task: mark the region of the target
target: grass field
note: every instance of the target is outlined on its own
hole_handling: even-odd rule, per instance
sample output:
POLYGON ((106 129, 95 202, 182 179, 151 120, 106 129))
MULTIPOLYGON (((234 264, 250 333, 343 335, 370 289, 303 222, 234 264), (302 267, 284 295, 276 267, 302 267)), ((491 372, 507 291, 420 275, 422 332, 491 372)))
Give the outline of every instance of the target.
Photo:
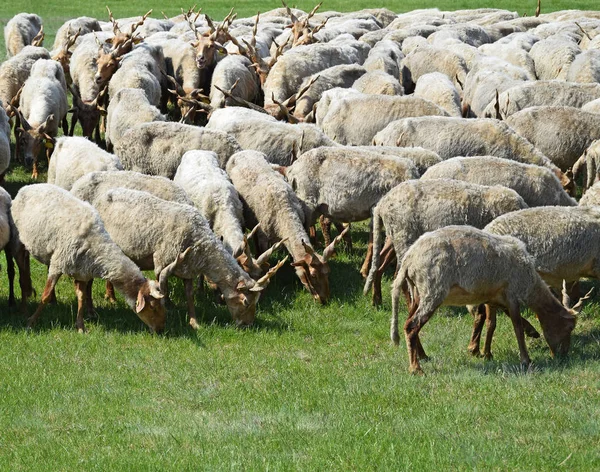
MULTIPOLYGON (((65 277, 57 286, 58 305, 47 307, 36 330, 25 331, 23 314, 7 307, 7 286, 3 270, 0 296, 0 470, 556 470, 600 470, 600 327, 598 298, 587 305, 575 328, 570 357, 562 361, 552 360, 544 340, 527 340, 534 366, 530 372, 521 372, 516 341, 507 317, 499 317, 492 362, 470 357, 466 350, 472 320, 463 309, 441 309, 423 331, 422 340, 431 360, 423 365, 426 377, 409 376, 405 346, 395 349, 389 343, 389 277, 384 280, 384 307, 375 310, 362 294, 362 280, 358 272, 366 245, 365 225, 357 225, 354 253, 343 252, 331 264, 331 304, 318 307, 301 287, 289 265, 280 271, 260 301, 255 328, 235 330, 225 307, 217 304, 209 291, 198 292, 196 302, 202 326, 196 333, 187 327, 182 283, 171 283, 173 306, 169 311, 166 335, 153 337, 121 300, 115 307, 103 300, 103 285, 97 280, 93 291, 99 319, 86 322, 89 333, 80 336, 74 329, 76 305, 72 282, 65 277)), ((41 13, 51 34, 67 17, 81 15, 104 17, 104 3, 50 0, 44 3, 27 1, 0 6, 0 22, 23 10, 41 13)), ((163 9, 158 2, 110 2, 117 16, 135 15, 152 6, 174 15, 178 8, 163 9)), ((27 170, 16 166, 8 176, 8 188, 13 194, 29 180, 27 170)), ((276 2, 238 2, 240 16, 277 6, 276 2)), ((45 266, 32 262, 34 285, 40 294, 46 277, 45 266)), ((593 8, 592 2, 544 2, 547 8, 593 8)), ((227 12, 226 5, 212 1, 201 4, 217 18, 227 12)), ((535 3, 499 2, 493 6, 533 11, 535 3)), ((422 8, 425 4, 380 2, 395 11, 422 8)), ((481 2, 442 2, 435 5, 449 9, 481 6, 481 2)), ((348 3, 326 2, 325 9, 349 9, 348 3)), ((352 10, 368 6, 369 2, 353 2, 352 10)), ((31 313, 39 296, 28 305, 31 313)))

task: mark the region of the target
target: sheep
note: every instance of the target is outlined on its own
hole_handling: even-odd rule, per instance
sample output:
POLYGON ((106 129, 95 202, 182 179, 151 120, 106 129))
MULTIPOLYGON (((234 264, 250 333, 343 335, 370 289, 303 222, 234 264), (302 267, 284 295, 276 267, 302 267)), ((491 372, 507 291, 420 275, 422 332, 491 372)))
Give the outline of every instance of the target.
POLYGON ((479 51, 486 55, 498 57, 526 71, 527 75, 532 79, 536 79, 536 73, 534 60, 528 52, 521 48, 510 43, 506 44, 495 43, 491 44, 485 44, 479 47, 479 51))
POLYGON ((209 223, 215 234, 223 238, 223 245, 232 254, 236 253, 243 243, 243 208, 237 191, 227 176, 226 172, 220 168, 216 154, 209 151, 188 151, 183 156, 174 178, 174 182, 182 187, 209 223))
POLYGON ((388 146, 420 146, 434 151, 443 159, 457 156, 490 155, 520 162, 544 166, 553 171, 559 178, 564 188, 572 184, 569 178, 547 157, 539 151, 528 141, 517 133, 504 122, 491 119, 467 119, 451 117, 427 116, 428 117, 409 118, 392 122, 375 136, 373 144, 388 146))
POLYGON ((215 109, 211 114, 206 128, 220 130, 226 128, 230 123, 235 121, 260 120, 264 120, 273 123, 277 123, 278 120, 270 114, 261 112, 257 110, 243 107, 229 106, 225 108, 215 109))
POLYGON ((593 83, 597 84, 600 80, 600 51, 596 49, 590 49, 577 55, 569 67, 566 79, 568 81, 582 83, 593 83))
POLYGON ((385 39, 377 42, 371 49, 363 65, 363 66, 369 73, 377 70, 385 72, 398 79, 400 78, 401 62, 404 57, 404 54, 397 43, 388 39, 385 39))
POLYGON ((37 46, 41 46, 44 38, 42 20, 37 14, 23 13, 19 13, 8 21, 4 29, 4 33, 7 55, 9 57, 14 56, 20 52, 24 47, 30 45, 37 46))
POLYGON ((106 131, 105 136, 107 148, 109 151, 118 143, 126 132, 137 124, 159 121, 163 122, 167 121, 167 117, 160 112, 160 110, 150 103, 144 91, 140 89, 126 88, 118 91, 111 99, 107 109, 106 124, 106 131))
POLYGON ((56 33, 51 55, 53 57, 61 51, 69 42, 69 37, 76 32, 80 32, 79 36, 82 37, 87 34, 101 31, 100 25, 97 19, 89 17, 80 17, 68 20, 60 27, 56 33))
POLYGON ((230 156, 241 149, 236 140, 225 132, 178 123, 168 122, 151 122, 134 126, 127 131, 117 145, 114 146, 114 152, 120 159, 125 169, 137 171, 151 175, 158 175, 173 179, 182 156, 187 150, 211 150, 217 154, 220 166, 224 167, 230 156))
POLYGON ((227 99, 221 90, 229 90, 238 82, 231 94, 250 102, 257 101, 261 91, 258 75, 252 69, 252 64, 247 57, 239 56, 227 56, 216 65, 212 78, 210 92, 210 103, 212 108, 220 108, 232 104, 231 99, 227 99))
POLYGON ((0 100, 6 109, 17 95, 19 91, 29 76, 33 65, 38 59, 50 59, 50 55, 45 48, 32 46, 26 46, 16 55, 0 64, 0 100))
POLYGON ((534 44, 529 52, 534 61, 537 77, 541 80, 566 79, 571 65, 581 50, 577 44, 564 36, 556 35, 539 41, 534 44))
POLYGON ((296 92, 305 78, 336 65, 347 64, 362 64, 366 58, 369 48, 367 44, 356 41, 345 43, 336 43, 332 42, 324 44, 319 43, 295 47, 280 57, 271 70, 264 83, 265 107, 274 105, 274 100, 282 102, 296 92))
POLYGON ((437 47, 442 46, 450 41, 457 40, 461 42, 477 48, 485 44, 494 42, 484 27, 473 24, 454 24, 452 25, 443 25, 435 32, 427 38, 429 43, 437 47))
POLYGON ((464 181, 481 185, 501 185, 516 191, 530 207, 551 205, 576 206, 578 202, 565 192, 555 174, 545 167, 517 162, 492 156, 474 156, 472 157, 455 157, 441 162, 431 167, 422 175, 421 180, 441 179, 445 178, 464 181))
MULTIPOLYGON (((110 97, 114 97, 119 90, 126 88, 141 88, 146 94, 150 103, 155 106, 159 106, 161 102, 162 77, 160 71, 165 69, 164 57, 160 46, 154 46, 142 43, 121 58, 119 67, 110 79, 108 92, 110 97)), ((100 76, 99 71, 96 75, 96 82, 100 76)))
POLYGON ((304 89, 309 84, 311 84, 303 95, 297 100, 294 112, 294 116, 300 119, 306 118, 311 112, 316 104, 321 98, 324 92, 335 87, 348 88, 352 86, 358 79, 366 73, 366 69, 362 66, 351 64, 348 65, 345 64, 331 67, 305 78, 298 90, 304 89))
POLYGON ((339 235, 325 250, 322 256, 318 255, 312 247, 306 230, 308 219, 305 209, 289 184, 268 163, 264 154, 256 151, 243 151, 233 155, 228 161, 226 170, 244 203, 246 224, 257 222, 261 225, 256 234, 262 241, 262 249, 267 241, 282 241, 288 251, 292 256, 296 274, 315 300, 323 304, 327 302, 330 296, 328 275, 330 271, 327 260, 333 255, 335 245, 339 240, 339 235))
POLYGON ((110 280, 125 297, 127 303, 152 331, 159 332, 164 329, 165 319, 164 297, 157 282, 146 279, 142 273, 131 260, 127 258, 109 236, 97 211, 90 205, 77 199, 65 190, 50 184, 37 184, 22 187, 13 202, 11 210, 20 240, 36 260, 48 266, 48 276, 39 307, 28 321, 28 327, 32 327, 37 321, 44 307, 50 300, 51 295, 61 275, 65 274, 74 277, 78 304, 76 326, 81 333, 85 330, 83 315, 91 300, 91 280, 96 277, 110 280))
POLYGON ((48 157, 54 139, 58 132, 58 125, 62 121, 63 131, 67 135, 66 115, 68 107, 65 78, 62 68, 59 63, 51 60, 40 59, 32 66, 31 73, 24 85, 20 101, 19 117, 22 127, 17 128, 16 138, 18 145, 24 156, 25 163, 29 165, 33 164, 33 177, 37 179, 37 161, 41 146, 45 143, 48 157))
POLYGON ((406 56, 401 63, 402 78, 401 82, 404 87, 406 93, 411 93, 415 84, 421 75, 434 72, 439 72, 443 73, 461 90, 467 75, 468 69, 464 59, 459 55, 444 49, 432 46, 428 47, 418 48, 406 56))
POLYGON ((417 80, 414 92, 415 96, 431 101, 447 112, 448 116, 462 117, 462 112, 460 95, 450 79, 444 74, 435 71, 434 73, 424 74, 417 80))
POLYGON ((375 135, 390 123, 403 118, 414 116, 434 115, 445 116, 446 112, 432 102, 414 96, 394 96, 358 94, 338 99, 330 104, 327 113, 318 123, 327 136, 340 144, 347 145, 367 145, 371 144, 375 135), (369 119, 365 119, 368 115, 369 119))
POLYGON ((516 113, 507 118, 506 123, 520 135, 526 139, 549 158, 558 167, 564 171, 572 167, 583 153, 595 139, 600 139, 600 116, 594 113, 587 112, 571 107, 544 107, 531 107, 516 113))
POLYGON ((11 128, 8 117, 0 101, 0 183, 3 183, 5 175, 9 167, 11 155, 10 142, 10 138, 11 128))
POLYGON ((339 100, 361 95, 358 91, 352 88, 347 88, 335 87, 335 88, 327 90, 323 93, 317 105, 314 109, 313 115, 315 123, 320 126, 324 118, 329 112, 329 108, 333 106, 339 100))
POLYGON ((420 147, 406 147, 404 148, 392 146, 356 146, 352 149, 369 151, 375 153, 385 156, 395 156, 411 160, 415 166, 419 176, 423 175, 428 168, 441 162, 442 160, 437 153, 420 147))
MULTIPOLYGON (((298 155, 315 148, 323 146, 333 146, 337 145, 316 126, 311 124, 300 124, 294 125, 286 123, 273 122, 260 118, 256 119, 236 120, 221 124, 218 129, 223 130, 235 139, 242 149, 259 151, 265 153, 270 163, 281 165, 289 165, 298 155)), ((215 132, 216 126, 212 120, 207 124, 206 129, 215 132)))
POLYGON ((495 117, 495 108, 498 107, 500 115, 505 119, 518 111, 535 106, 567 106, 577 108, 583 108, 587 103, 600 98, 600 84, 586 84, 570 82, 559 80, 541 80, 530 82, 525 82, 509 88, 498 94, 498 99, 489 104, 482 115, 495 117))
POLYGON ((60 137, 55 143, 53 155, 48 168, 48 183, 56 185, 70 191, 74 183, 82 176, 91 172, 100 171, 112 171, 123 170, 121 163, 117 157, 101 149, 95 144, 83 137, 60 137))
POLYGON ((465 224, 481 228, 502 214, 526 208, 527 204, 514 190, 499 186, 491 187, 449 179, 421 180, 408 181, 398 185, 382 198, 373 211, 373 257, 364 288, 365 296, 373 286, 372 300, 374 305, 381 305, 381 278, 387 264, 393 260, 394 255, 399 262, 408 249, 423 233, 454 224, 465 224), (384 225, 393 246, 386 245, 382 255, 382 224, 384 225), (381 254, 386 261, 380 266, 381 254))
POLYGON ((384 71, 374 70, 363 75, 351 86, 353 88, 364 94, 396 95, 403 95, 403 88, 397 79, 384 71))
POLYGON ((11 306, 15 305, 14 281, 15 274, 14 265, 15 258, 19 269, 19 280, 22 297, 22 309, 25 309, 25 300, 33 292, 31 280, 31 275, 29 263, 29 258, 18 237, 18 233, 14 224, 11 212, 11 208, 12 200, 10 194, 2 188, 0 188, 0 250, 4 250, 6 258, 9 289, 8 305, 11 306))
POLYGON ((527 367, 531 364, 524 338, 524 330, 520 313, 521 305, 526 305, 536 312, 552 354, 564 355, 568 353, 572 331, 576 324, 575 311, 565 308, 553 295, 536 271, 533 259, 527 252, 523 243, 511 236, 498 236, 467 226, 450 226, 422 235, 405 254, 398 275, 393 282, 392 301, 391 337, 394 344, 399 344, 398 321, 399 298, 401 291, 405 294, 409 308, 409 313, 404 329, 409 357, 409 372, 422 375, 419 359, 427 358, 418 336, 420 330, 440 305, 458 305, 488 303, 504 308, 510 316, 517 339, 522 367, 527 367))
POLYGON ((96 142, 100 142, 100 127, 99 127, 101 111, 99 107, 103 99, 101 95, 101 86, 95 79, 98 67, 97 60, 100 47, 103 52, 108 52, 110 47, 104 40, 111 36, 107 34, 92 33, 83 36, 71 56, 70 65, 70 71, 72 82, 71 92, 73 97, 73 114, 69 134, 73 135, 75 124, 80 121, 83 136, 92 139, 93 134, 96 129, 96 142), (101 47, 96 43, 101 41, 101 47))
POLYGON ((123 251, 143 270, 154 270, 162 292, 166 293, 168 276, 173 275, 183 278, 188 305, 189 324, 195 329, 199 327, 195 314, 193 292, 193 279, 200 274, 207 276, 222 292, 230 312, 237 326, 248 326, 253 324, 257 302, 261 291, 265 289, 269 280, 280 266, 258 281, 251 279, 210 229, 207 221, 196 208, 160 199, 149 193, 130 189, 119 188, 100 195, 94 200, 94 205, 102 218, 108 233, 123 251), (169 262, 174 256, 179 263, 174 267, 169 262), (143 223, 135 224, 136 220, 143 223))

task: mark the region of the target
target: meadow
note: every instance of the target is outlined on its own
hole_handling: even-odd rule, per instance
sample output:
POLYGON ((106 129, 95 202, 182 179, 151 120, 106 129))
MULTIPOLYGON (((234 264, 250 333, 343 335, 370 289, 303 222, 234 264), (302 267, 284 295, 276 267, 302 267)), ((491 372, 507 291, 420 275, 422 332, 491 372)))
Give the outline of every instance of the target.
MULTIPOLYGON (((464 309, 442 308, 422 331, 422 340, 431 360, 423 364, 425 377, 409 376, 406 347, 393 348, 389 340, 391 272, 383 281, 384 306, 375 309, 363 294, 359 270, 366 248, 366 224, 355 225, 353 252, 342 248, 331 264, 331 303, 319 307, 301 286, 289 264, 280 271, 260 300, 254 328, 236 330, 227 311, 208 289, 197 292, 196 303, 201 328, 196 332, 187 326, 183 284, 172 281, 166 334, 152 335, 120 298, 115 306, 103 300, 104 285, 96 280, 94 290, 97 319, 85 321, 88 333, 81 335, 75 330, 76 302, 72 281, 64 276, 57 288, 58 305, 47 307, 34 331, 26 331, 24 315, 16 308, 7 308, 8 293, 4 262, 0 278, 0 470, 574 470, 600 470, 600 343, 599 298, 586 304, 574 332, 569 358, 554 361, 543 339, 527 340, 533 366, 527 373, 520 369, 516 339, 507 316, 499 316, 491 362, 469 356, 466 349, 473 320, 464 309)), ((5 2, 0 7, 0 27, 19 10, 40 13, 49 32, 45 45, 51 46, 54 32, 67 18, 84 15, 106 19, 104 3, 75 0, 5 2)), ((220 2, 202 2, 204 11, 219 19, 234 5, 241 16, 278 7, 277 1, 220 2)), ((163 6, 157 1, 121 0, 109 4, 116 17, 137 15, 151 8, 173 16, 186 4, 163 6)), ((447 9, 483 7, 481 1, 410 2, 383 1, 378 4, 398 12, 432 6, 447 9)), ((14 196, 21 186, 30 183, 29 170, 15 164, 7 176, 7 187, 14 196)), ((46 267, 32 260, 32 276, 38 295, 27 305, 30 313, 34 310, 45 281, 46 267)), ((593 1, 543 1, 543 11, 567 8, 595 8, 593 1)), ((354 10, 375 5, 367 1, 326 1, 323 9, 354 10)), ((536 2, 497 2, 493 6, 533 14, 536 2)), ((308 9, 313 3, 302 1, 296 6, 308 9)))

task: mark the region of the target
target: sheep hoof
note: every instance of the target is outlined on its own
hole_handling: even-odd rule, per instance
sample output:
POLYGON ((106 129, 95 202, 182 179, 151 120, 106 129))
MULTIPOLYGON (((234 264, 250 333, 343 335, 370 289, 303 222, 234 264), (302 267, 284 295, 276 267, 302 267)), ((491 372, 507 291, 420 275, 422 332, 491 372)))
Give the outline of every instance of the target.
POLYGON ((189 322, 189 324, 194 330, 198 330, 200 326, 195 318, 191 318, 189 322))
POLYGON ((483 356, 484 360, 487 361, 491 361, 493 360, 493 356, 491 352, 489 353, 485 353, 483 356))
POLYGON ((416 367, 412 367, 409 369, 410 373, 411 374, 417 376, 424 376, 425 374, 423 370, 422 370, 420 366, 416 367))
POLYGON ((468 352, 473 356, 478 358, 482 357, 482 353, 480 351, 478 347, 473 347, 469 346, 468 348, 468 352))

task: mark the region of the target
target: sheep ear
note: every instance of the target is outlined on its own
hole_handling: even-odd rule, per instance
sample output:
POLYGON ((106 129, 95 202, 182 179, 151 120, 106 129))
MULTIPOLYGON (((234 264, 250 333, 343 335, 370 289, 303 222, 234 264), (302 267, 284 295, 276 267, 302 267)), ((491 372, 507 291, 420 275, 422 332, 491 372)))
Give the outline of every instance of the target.
POLYGON ((137 298, 135 311, 138 314, 144 309, 145 305, 145 299, 144 295, 141 290, 138 292, 138 296, 137 298))
POLYGON ((247 288, 247 286, 244 280, 242 280, 237 284, 236 289, 236 290, 241 291, 247 288))
POLYGON ((107 38, 105 41, 106 43, 111 44, 113 43, 113 39, 115 38, 107 38))

